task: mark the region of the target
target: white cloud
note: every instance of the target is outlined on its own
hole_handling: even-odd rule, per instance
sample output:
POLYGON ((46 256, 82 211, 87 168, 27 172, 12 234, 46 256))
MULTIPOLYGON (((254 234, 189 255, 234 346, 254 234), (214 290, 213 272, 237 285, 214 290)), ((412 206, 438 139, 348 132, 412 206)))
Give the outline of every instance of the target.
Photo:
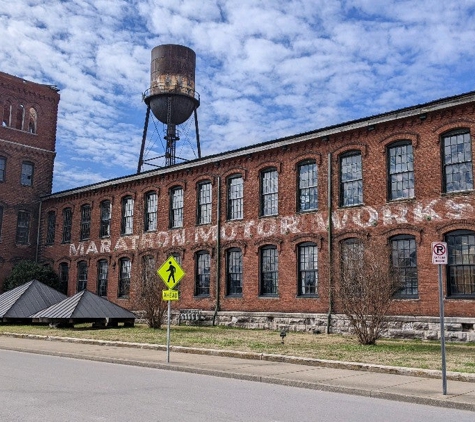
MULTIPOLYGON (((155 45, 170 43, 186 44, 197 52, 196 88, 201 95, 201 105, 198 111, 202 154, 217 153, 342 122, 473 90, 475 22, 475 1, 447 2, 396 0, 313 1, 309 0, 219 0, 200 2, 193 0, 150 0, 137 2, 96 0, 64 1, 17 0, 3 5, 0 14, 0 70, 38 82, 58 85, 61 90, 54 185, 56 191, 136 172, 146 107, 140 96, 149 86, 150 52, 155 45)), ((183 135, 176 152, 193 158, 194 124, 189 122, 181 128, 183 135)), ((161 150, 162 125, 157 135, 151 125, 148 132, 155 135, 155 154, 161 150)))

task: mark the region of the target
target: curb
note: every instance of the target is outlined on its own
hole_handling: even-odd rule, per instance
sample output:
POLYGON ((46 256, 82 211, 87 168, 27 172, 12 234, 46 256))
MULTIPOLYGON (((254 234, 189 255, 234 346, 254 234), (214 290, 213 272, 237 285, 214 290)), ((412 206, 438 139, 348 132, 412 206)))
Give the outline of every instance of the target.
MULTIPOLYGON (((427 370, 416 368, 398 367, 352 362, 347 362, 282 355, 224 350, 199 348, 179 346, 170 346, 170 351, 181 353, 187 353, 255 360, 260 360, 272 362, 279 362, 311 366, 316 366, 340 369, 354 370, 388 374, 412 376, 425 378, 438 379, 442 378, 442 372, 437 370, 427 370)), ((137 348, 165 351, 167 346, 163 345, 146 343, 135 343, 116 341, 72 338, 68 337, 51 336, 11 333, 2 333, 4 337, 24 338, 51 341, 58 341, 82 344, 89 344, 101 346, 107 346, 137 348)), ((468 382, 475 383, 475 374, 455 372, 448 371, 446 375, 448 380, 468 382)), ((169 364, 166 368, 170 368, 169 364)))

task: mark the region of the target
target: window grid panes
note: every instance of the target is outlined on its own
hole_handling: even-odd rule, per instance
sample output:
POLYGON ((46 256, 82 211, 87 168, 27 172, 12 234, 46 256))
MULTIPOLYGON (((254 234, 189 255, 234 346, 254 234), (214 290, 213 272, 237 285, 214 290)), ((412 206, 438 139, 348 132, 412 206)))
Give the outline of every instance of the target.
POLYGON ((393 200, 414 197, 414 179, 413 156, 413 149, 410 143, 401 143, 390 147, 388 151, 389 153, 389 172, 390 194, 390 199, 393 200))
POLYGON ((278 215, 278 175, 277 170, 273 169, 269 169, 261 173, 261 206, 262 204, 261 215, 263 216, 278 215))
POLYGON ((85 290, 87 286, 88 269, 87 262, 85 261, 80 261, 78 264, 78 270, 77 291, 79 292, 85 290))
POLYGON ((226 269, 227 291, 227 295, 242 295, 242 253, 240 249, 234 248, 227 251, 226 269))
POLYGON ((33 175, 34 167, 33 163, 28 162, 24 162, 22 163, 21 174, 21 185, 26 186, 32 186, 33 182, 33 175))
POLYGON ((17 219, 16 242, 18 244, 29 244, 29 234, 30 216, 29 212, 25 211, 19 211, 17 219))
POLYGON ((198 184, 198 224, 210 224, 212 217, 212 191, 210 182, 206 182, 198 184))
POLYGON ((341 193, 341 206, 349 206, 358 205, 363 203, 363 192, 362 169, 361 153, 353 153, 341 157, 341 183, 340 187, 341 193))
POLYGON ((261 275, 261 282, 260 295, 277 295, 278 291, 278 257, 277 248, 273 246, 261 248, 261 275))
POLYGON ((158 196, 156 192, 149 192, 146 194, 145 209, 145 231, 153 231, 157 230, 157 222, 158 200, 158 196))
POLYGON ((6 162, 6 158, 2 157, 0 157, 0 182, 6 181, 5 180, 5 176, 6 162))
POLYGON ((195 292, 196 296, 209 296, 210 292, 210 254, 207 252, 199 252, 196 256, 196 283, 195 292))
POLYGON ((56 213, 53 211, 49 211, 47 215, 47 227, 46 244, 53 244, 55 239, 55 235, 56 217, 56 213))
POLYGON ((471 143, 471 137, 469 132, 456 132, 443 137, 444 174, 445 178, 445 191, 450 192, 473 190, 472 154, 471 143))
POLYGON ((65 294, 67 294, 67 290, 69 281, 69 267, 67 263, 61 263, 59 266, 59 272, 60 286, 59 291, 65 294))
POLYGON ((414 298, 418 297, 418 283, 417 264, 416 243, 414 237, 410 236, 398 236, 391 239, 392 266, 399 278, 402 288, 396 295, 396 297, 407 298, 414 298))
POLYGON ((108 264, 106 260, 102 260, 98 261, 98 269, 97 284, 98 282, 97 290, 97 294, 100 296, 107 296, 108 268, 108 264))
POLYGON ((171 228, 179 228, 183 226, 183 190, 180 186, 171 190, 171 194, 170 225, 171 228))
POLYGON ((475 232, 467 231, 457 231, 448 234, 446 237, 448 248, 448 263, 447 267, 448 293, 449 296, 475 296, 475 232))
POLYGON ((118 298, 125 298, 129 296, 130 289, 131 267, 131 263, 130 259, 126 258, 122 258, 120 261, 119 285, 118 298))
POLYGON ((299 181, 298 179, 299 189, 298 196, 299 202, 298 207, 299 211, 307 211, 316 210, 318 207, 317 173, 317 167, 315 162, 307 162, 299 165, 299 181))
POLYGON ((111 202, 108 200, 106 200, 101 202, 100 209, 100 236, 101 238, 110 236, 111 213, 111 202))
POLYGON ((133 221, 134 205, 134 201, 132 197, 125 197, 122 201, 122 219, 121 234, 126 235, 133 234, 133 221))
POLYGON ((298 291, 299 295, 317 295, 318 277, 318 250, 315 244, 303 244, 298 247, 299 259, 299 287, 298 291))
POLYGON ((81 207, 81 217, 80 236, 80 240, 85 240, 89 239, 90 235, 91 210, 91 209, 90 205, 84 205, 82 206, 81 207))
POLYGON ((72 216, 72 210, 71 208, 67 208, 63 210, 63 223, 62 242, 65 243, 70 243, 71 241, 72 216))
POLYGON ((236 177, 233 177, 228 180, 228 205, 227 216, 229 220, 243 219, 243 179, 240 175, 236 177))

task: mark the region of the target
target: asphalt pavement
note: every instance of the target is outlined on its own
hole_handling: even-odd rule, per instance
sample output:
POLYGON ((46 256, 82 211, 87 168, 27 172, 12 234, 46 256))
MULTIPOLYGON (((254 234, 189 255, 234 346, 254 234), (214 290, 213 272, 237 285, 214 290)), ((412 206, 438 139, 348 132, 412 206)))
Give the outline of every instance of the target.
POLYGON ((441 372, 344 362, 339 362, 274 355, 190 348, 171 346, 167 353, 166 346, 43 336, 21 335, 0 335, 0 349, 42 354, 178 371, 232 378, 350 394, 450 408, 475 411, 475 374, 447 373, 447 395, 443 394, 441 372))

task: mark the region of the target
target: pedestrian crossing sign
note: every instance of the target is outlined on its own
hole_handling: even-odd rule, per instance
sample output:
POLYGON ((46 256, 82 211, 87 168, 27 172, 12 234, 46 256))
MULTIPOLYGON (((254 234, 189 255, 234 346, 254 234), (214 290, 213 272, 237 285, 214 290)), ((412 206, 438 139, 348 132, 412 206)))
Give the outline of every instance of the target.
POLYGON ((173 256, 170 256, 161 266, 157 271, 157 273, 169 289, 172 290, 177 286, 185 274, 183 270, 180 266, 176 261, 173 256))

